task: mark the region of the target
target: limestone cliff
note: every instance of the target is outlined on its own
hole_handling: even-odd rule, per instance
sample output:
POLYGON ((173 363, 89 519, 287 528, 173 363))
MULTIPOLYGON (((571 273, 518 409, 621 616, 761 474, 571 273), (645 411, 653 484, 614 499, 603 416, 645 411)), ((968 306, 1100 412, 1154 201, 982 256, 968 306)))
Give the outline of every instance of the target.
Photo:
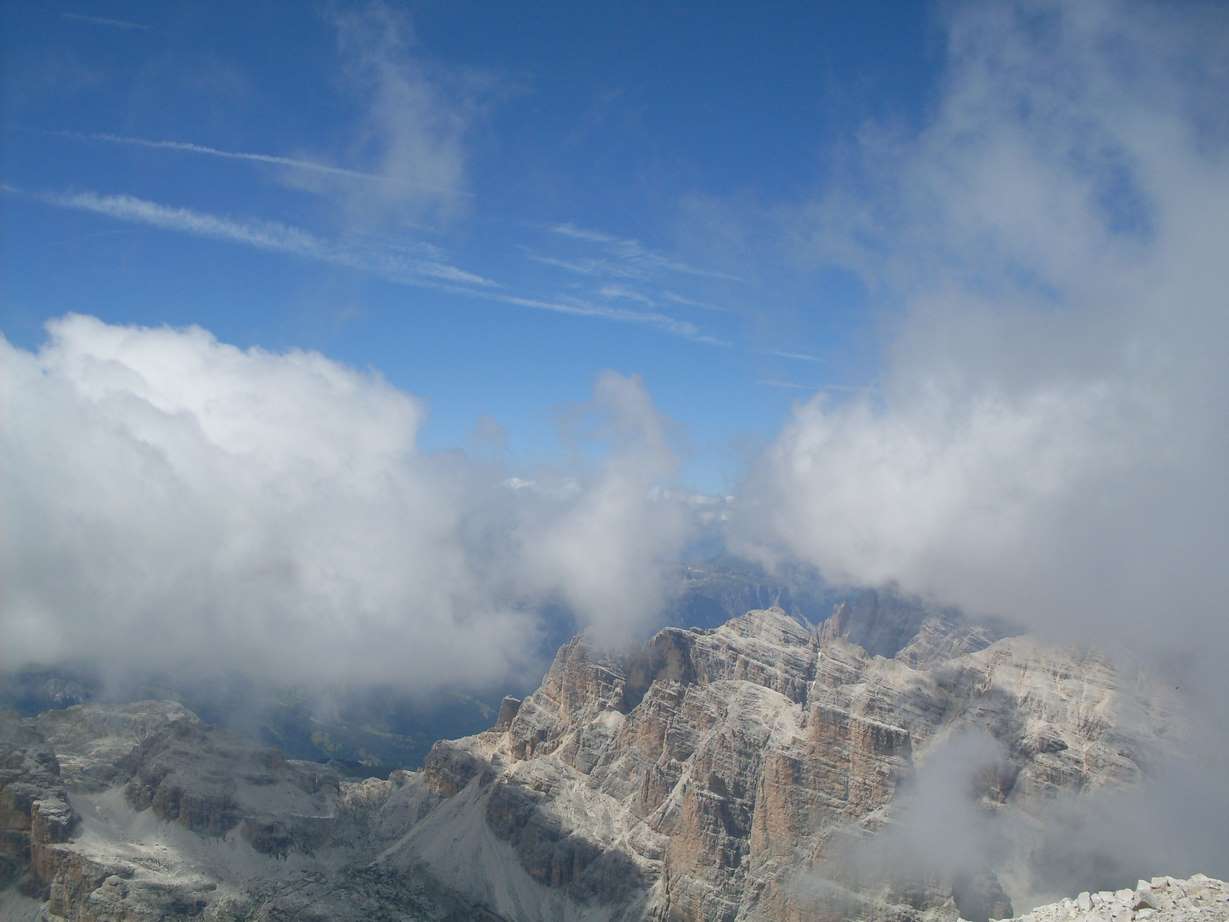
MULTIPOLYGON (((438 744, 424 771, 429 787, 449 804, 434 808, 477 813, 535 881, 579 887, 576 896, 669 920, 956 917, 961 904, 1008 916, 1011 902, 990 867, 973 868, 958 878, 892 882, 855 877, 838 859, 853 843, 891 826, 893 797, 937 742, 965 729, 980 729, 1000 742, 1007 758, 980 791, 987 808, 1020 807, 1065 791, 1132 782, 1140 776, 1139 758, 1172 729, 1163 695, 1154 686, 1126 681, 1105 661, 1093 655, 1049 650, 1021 637, 998 637, 988 628, 910 606, 891 609, 870 599, 859 612, 843 605, 815 632, 777 610, 752 612, 711 631, 664 629, 641 652, 615 657, 577 639, 562 648, 541 687, 492 731, 469 739, 438 744), (510 823, 499 806, 515 796, 532 802, 510 823), (617 869, 597 862, 614 849, 628 859, 617 869), (856 638, 889 656, 875 654, 850 639, 856 638)), ((445 867, 433 857, 437 840, 412 836, 402 846, 460 889, 470 887, 466 869, 445 867)), ((516 915, 492 893, 495 908, 516 915)))
POLYGON ((1137 782, 1154 754, 1182 736, 1174 700, 1140 673, 1120 671, 1094 653, 1051 649, 956 616, 868 593, 843 605, 814 630, 779 610, 754 611, 712 630, 666 628, 640 649, 614 654, 577 637, 562 647, 539 689, 522 700, 506 699, 491 730, 464 739, 437 743, 420 772, 396 772, 387 780, 349 781, 327 766, 296 761, 206 726, 176 704, 85 705, 0 724, 0 867, 41 900, 49 919, 463 919, 721 922, 830 919, 948 920, 1011 916, 1012 879, 988 859, 972 858, 957 871, 889 872, 848 860, 864 845, 891 838, 900 823, 900 796, 947 741, 973 730, 995 739, 1002 757, 974 778, 978 810, 1028 813, 1056 796, 1137 782))

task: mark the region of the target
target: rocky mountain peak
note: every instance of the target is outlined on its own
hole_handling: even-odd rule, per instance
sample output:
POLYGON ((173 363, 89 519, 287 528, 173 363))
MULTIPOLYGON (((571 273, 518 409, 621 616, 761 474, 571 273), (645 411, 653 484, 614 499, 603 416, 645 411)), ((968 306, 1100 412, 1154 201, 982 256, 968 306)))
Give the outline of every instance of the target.
POLYGON ((348 781, 323 765, 297 762, 210 728, 177 706, 156 703, 75 708, 8 725, 0 798, 9 841, 24 840, 10 866, 28 868, 29 888, 57 914, 73 918, 366 918, 393 911, 401 918, 709 922, 887 919, 903 922, 1011 915, 1013 879, 988 862, 912 877, 864 871, 842 857, 892 835, 901 822, 900 795, 950 740, 972 731, 992 739, 1002 756, 994 772, 979 780, 982 808, 1022 814, 1063 794, 1137 781, 1148 752, 1175 739, 1174 709, 1162 690, 1087 653, 1058 650, 894 598, 866 596, 813 629, 777 609, 756 610, 709 629, 666 628, 635 651, 610 651, 581 636, 562 646, 536 692, 505 700, 491 729, 470 737, 436 743, 420 772, 396 772, 387 780, 348 781), (35 801, 68 817, 48 835, 34 831, 35 801))

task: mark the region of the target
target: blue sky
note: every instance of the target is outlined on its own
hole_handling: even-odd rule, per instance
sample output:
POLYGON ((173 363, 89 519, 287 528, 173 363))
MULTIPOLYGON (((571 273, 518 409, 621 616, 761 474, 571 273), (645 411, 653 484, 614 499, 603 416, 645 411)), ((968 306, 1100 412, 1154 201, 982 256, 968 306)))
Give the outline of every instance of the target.
POLYGON ((1157 647, 1196 634, 1223 650, 1225 581, 1227 342, 1229 170, 1229 12, 1223 3, 1098 0, 738 7, 417 4, 11 3, 0 5, 0 285, 0 506, 19 541, 0 554, 0 583, 19 587, 0 614, 8 656, 132 646, 132 632, 180 627, 184 656, 216 634, 224 651, 276 651, 288 625, 317 624, 297 660, 308 669, 336 646, 402 674, 398 641, 409 624, 439 641, 416 651, 423 671, 465 669, 478 636, 484 677, 516 668, 514 637, 532 636, 534 604, 564 598, 585 625, 631 636, 665 603, 678 557, 710 525, 733 553, 810 564, 837 585, 894 585, 928 599, 1039 626, 1069 640, 1115 635, 1157 647), (558 426, 599 417, 609 422, 606 456, 576 465, 558 426), (493 419, 506 435, 506 465, 469 464, 443 450, 495 445, 493 419), (728 504, 655 489, 675 479, 673 436, 684 443, 683 486, 736 497, 728 504), (294 348, 385 375, 384 384, 294 348))
POLYGON ((3 3, 3 102, 0 332, 27 349, 41 340, 44 320, 75 310, 115 323, 198 325, 239 346, 314 349, 358 367, 372 367, 431 405, 423 442, 433 449, 466 444, 478 420, 490 416, 504 428, 514 464, 551 458, 560 406, 585 399, 603 368, 642 375, 661 410, 684 426, 687 482, 703 491, 733 490, 747 451, 777 431, 793 403, 827 386, 833 400, 876 381, 876 331, 886 304, 856 274, 813 258, 794 228, 797 209, 836 182, 856 138, 871 122, 907 132, 921 119, 941 73, 943 49, 932 8, 921 4, 619 5, 434 3, 344 4, 252 3, 3 3))

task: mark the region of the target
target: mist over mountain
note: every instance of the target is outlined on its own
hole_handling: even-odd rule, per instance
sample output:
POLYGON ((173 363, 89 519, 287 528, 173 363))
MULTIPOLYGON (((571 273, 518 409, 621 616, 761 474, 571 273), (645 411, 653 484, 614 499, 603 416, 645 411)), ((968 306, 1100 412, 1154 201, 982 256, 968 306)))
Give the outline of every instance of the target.
POLYGON ((1229 413, 1229 108, 1229 15, 1218 3, 1032 2, 658 9, 377 2, 320 6, 132 2, 103 11, 0 4, 0 233, 0 918, 44 922, 407 920, 734 922, 1229 919, 1229 670, 1229 413))
MULTIPOLYGON (((583 625, 577 615, 556 603, 542 611, 543 638, 534 663, 522 676, 487 684, 415 691, 396 683, 353 681, 341 685, 307 679, 293 684, 234 670, 223 660, 195 674, 132 670, 119 677, 88 660, 62 662, 50 665, 27 664, 0 675, 0 706, 27 716, 80 704, 165 699, 178 701, 209 722, 256 741, 278 747, 290 757, 334 762, 342 771, 359 776, 385 776, 396 768, 418 768, 437 739, 465 735, 490 727, 506 694, 522 696, 534 690, 558 647, 569 641, 583 625)), ((657 625, 713 627, 749 609, 778 605, 804 620, 821 621, 837 599, 857 593, 834 591, 806 569, 774 576, 755 564, 725 557, 676 565, 670 572, 669 606, 655 616, 657 625)))
MULTIPOLYGON (((581 635, 562 647, 540 686, 524 699, 506 697, 488 730, 433 745, 420 771, 395 770, 383 778, 348 778, 341 765, 299 760, 212 726, 174 702, 96 703, 0 719, 0 821, 15 849, 5 864, 27 897, 9 894, 7 906, 56 918, 428 918, 909 919, 1000 918, 1082 886, 1119 891, 1149 866, 1217 862, 1193 817, 1138 815, 1138 805, 1161 766, 1197 748, 1201 730, 1183 693, 1096 654, 1058 648, 893 597, 863 592, 813 628, 777 609, 754 611, 712 629, 665 628, 641 648, 616 653, 581 635)), ((1126 909, 1172 907, 1195 887, 1137 905, 1133 894, 1126 909)), ((1216 894, 1208 919, 1229 910, 1216 894)))

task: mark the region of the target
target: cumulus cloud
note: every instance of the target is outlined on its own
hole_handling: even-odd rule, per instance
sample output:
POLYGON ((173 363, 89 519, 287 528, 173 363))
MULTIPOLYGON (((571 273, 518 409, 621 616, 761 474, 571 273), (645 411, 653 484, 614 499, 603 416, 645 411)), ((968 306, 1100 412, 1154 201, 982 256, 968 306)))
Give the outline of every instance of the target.
POLYGON ((763 458, 742 505, 748 543, 799 555, 836 580, 865 584, 898 583, 908 591, 1039 626, 1055 637, 1191 645, 1192 634, 1224 644, 1228 499, 1225 474, 1229 369, 1217 344, 1227 340, 1228 234, 1218 216, 1229 209, 1229 142, 1222 103, 1229 84, 1222 53, 1228 25, 1222 11, 1198 10, 1180 22, 1155 7, 1099 2, 959 6, 948 24, 948 72, 931 119, 912 136, 868 126, 861 139, 859 166, 797 217, 795 231, 816 260, 853 266, 885 303, 899 304, 879 390, 840 401, 824 394, 802 405, 763 458))
MULTIPOLYGON (((411 690, 477 686, 506 679, 536 661, 540 600, 556 591, 576 600, 603 586, 600 603, 580 608, 581 617, 614 636, 640 623, 640 608, 661 604, 654 585, 631 578, 644 554, 634 530, 654 526, 643 495, 668 468, 657 464, 656 428, 661 426, 637 381, 607 375, 598 382, 597 401, 618 424, 612 455, 570 493, 547 502, 501 486, 502 474, 487 464, 423 453, 415 443, 425 415, 422 403, 372 374, 355 371, 314 353, 243 350, 219 342, 204 330, 114 326, 80 315, 51 322, 46 343, 33 353, 0 340, 0 623, 2 667, 72 658, 97 660, 115 669, 232 669, 277 681, 389 683, 411 690), (626 591, 600 570, 629 581, 626 591)), ((674 550, 660 535, 649 544, 668 557, 674 550)))

